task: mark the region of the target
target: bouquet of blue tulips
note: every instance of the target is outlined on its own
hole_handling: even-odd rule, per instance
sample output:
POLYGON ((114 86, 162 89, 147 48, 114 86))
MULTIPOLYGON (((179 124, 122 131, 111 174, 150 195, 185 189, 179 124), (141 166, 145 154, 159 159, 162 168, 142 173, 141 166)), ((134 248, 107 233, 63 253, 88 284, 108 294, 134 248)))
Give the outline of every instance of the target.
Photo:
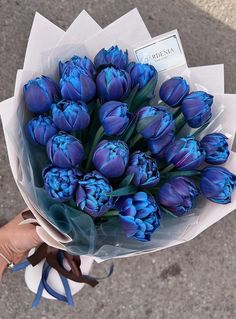
MULTIPOLYGON (((236 207, 233 192, 236 181, 234 173, 235 151, 233 137, 235 130, 230 120, 236 114, 229 96, 209 90, 206 83, 195 85, 193 73, 180 71, 177 67, 168 72, 158 67, 159 60, 152 62, 142 61, 133 55, 133 48, 140 47, 140 41, 154 43, 136 10, 117 22, 124 32, 119 32, 123 37, 122 42, 116 41, 117 29, 111 25, 101 31, 85 13, 82 31, 79 26, 70 29, 80 33, 84 43, 70 44, 70 49, 65 34, 56 46, 55 52, 51 54, 51 36, 47 48, 51 55, 47 60, 44 49, 36 60, 50 61, 49 66, 41 68, 37 63, 30 69, 33 58, 32 52, 28 51, 23 72, 19 72, 14 99, 8 99, 9 106, 13 105, 10 117, 5 104, 1 111, 11 166, 14 177, 25 201, 45 231, 39 234, 52 245, 75 255, 88 255, 99 261, 159 250, 189 240, 236 207), (85 17, 93 27, 86 30, 85 17)), ((173 53, 166 49, 159 56, 173 53)))
POLYGON ((186 218, 193 213, 192 209, 198 206, 198 198, 202 196, 219 204, 228 204, 231 200, 231 195, 235 186, 236 176, 218 164, 226 163, 230 153, 226 136, 221 133, 209 133, 199 140, 198 135, 210 124, 214 105, 214 96, 204 91, 191 91, 187 80, 177 75, 160 83, 160 90, 156 90, 158 79, 158 71, 152 65, 130 61, 128 52, 115 45, 107 49, 103 48, 97 53, 93 61, 85 56, 74 55, 67 61, 60 61, 58 67, 59 82, 57 82, 45 75, 31 79, 23 87, 25 106, 33 116, 25 125, 25 135, 29 142, 28 149, 33 169, 38 175, 35 179, 37 196, 45 207, 44 213, 58 228, 69 235, 73 240, 67 247, 74 252, 95 254, 106 245, 113 247, 113 255, 119 255, 122 250, 144 250, 150 247, 147 243, 155 236, 155 245, 158 244, 158 232, 163 220, 165 224, 169 218, 186 218), (185 136, 180 131, 185 125, 196 130, 185 136), (159 98, 158 102, 153 104, 156 94, 159 98))

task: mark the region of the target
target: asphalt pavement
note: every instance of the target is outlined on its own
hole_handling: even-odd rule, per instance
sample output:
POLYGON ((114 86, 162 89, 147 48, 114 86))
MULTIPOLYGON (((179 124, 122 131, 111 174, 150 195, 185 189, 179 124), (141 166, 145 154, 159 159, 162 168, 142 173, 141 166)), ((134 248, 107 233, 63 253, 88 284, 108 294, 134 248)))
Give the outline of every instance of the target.
MULTIPOLYGON (((0 319, 25 319, 29 318, 46 319, 54 318, 61 319, 72 319, 76 318, 87 319, 173 319, 179 318, 186 319, 236 319, 236 220, 234 211, 190 242, 160 252, 133 258, 116 260, 114 273, 112 277, 102 282, 94 289, 86 286, 75 298, 76 308, 71 308, 61 303, 43 300, 37 309, 31 309, 33 295, 25 285, 23 272, 15 274, 8 272, 0 288, 0 319)), ((22 67, 28 37, 35 12, 39 12, 65 30, 82 9, 86 9, 102 27, 104 27, 134 7, 138 8, 148 28, 153 36, 175 29, 179 30, 189 66, 225 63, 225 89, 227 93, 236 93, 236 0, 151 0, 147 1, 115 0, 17 0, 0 0, 0 101, 13 95, 16 70, 22 67)), ((1 128, 0 141, 0 207, 0 220, 2 225, 24 207, 24 203, 15 185, 9 166, 3 133, 1 128)), ((101 274, 109 264, 94 265, 93 274, 101 274)))

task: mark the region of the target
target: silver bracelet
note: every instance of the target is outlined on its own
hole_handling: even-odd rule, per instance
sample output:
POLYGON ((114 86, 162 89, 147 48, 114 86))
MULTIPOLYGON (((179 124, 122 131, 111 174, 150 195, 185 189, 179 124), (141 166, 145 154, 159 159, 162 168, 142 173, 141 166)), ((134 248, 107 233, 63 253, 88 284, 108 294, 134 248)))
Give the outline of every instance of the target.
POLYGON ((15 266, 13 262, 12 262, 0 252, 0 256, 6 261, 8 265, 8 269, 13 269, 14 265, 15 266))

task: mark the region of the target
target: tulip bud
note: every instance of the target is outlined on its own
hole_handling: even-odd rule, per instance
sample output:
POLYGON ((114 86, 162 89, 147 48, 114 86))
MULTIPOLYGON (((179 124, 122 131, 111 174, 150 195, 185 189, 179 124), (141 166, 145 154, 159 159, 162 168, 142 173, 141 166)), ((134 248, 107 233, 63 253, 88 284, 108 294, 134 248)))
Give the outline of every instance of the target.
POLYGON ((103 48, 97 54, 94 59, 94 63, 96 68, 97 69, 101 67, 108 66, 112 65, 113 66, 120 69, 126 69, 126 68, 128 64, 128 52, 127 50, 123 52, 117 45, 113 46, 107 50, 103 48))
POLYGON ((51 107, 52 104, 56 102, 60 99, 60 94, 59 89, 57 85, 53 80, 48 77, 44 76, 41 76, 29 81, 28 83, 24 85, 23 92, 26 105, 29 110, 34 113, 38 114, 42 114, 49 111, 51 107))
POLYGON ((205 158, 205 151, 202 147, 199 142, 192 137, 188 137, 184 138, 181 138, 177 140, 176 140, 171 144, 170 145, 166 151, 166 160, 180 170, 188 170, 195 169, 201 165, 204 162, 205 158))
POLYGON ((146 86, 146 85, 155 75, 157 78, 157 72, 155 68, 152 65, 139 63, 133 62, 132 62, 128 65, 127 70, 127 71, 130 75, 131 79, 131 84, 132 88, 138 85, 139 90, 146 86))
POLYGON ((53 164, 61 168, 71 168, 77 166, 81 161, 83 157, 84 153, 83 147, 80 141, 71 135, 68 135, 62 132, 61 132, 56 135, 55 135, 48 141, 47 146, 47 153, 48 157, 53 164))
POLYGON ((231 197, 233 189, 234 191, 236 180, 236 176, 226 169, 222 167, 209 166, 202 170, 202 172, 200 184, 200 188, 203 195, 209 200, 216 203, 221 204, 227 204, 231 202, 231 197))
POLYGON ((51 117, 47 116, 41 116, 41 115, 36 118, 31 119, 26 125, 25 128, 25 132, 27 137, 32 144, 39 145, 39 144, 45 146, 50 138, 57 133, 57 129, 54 123, 53 122, 51 117))
POLYGON ((149 195, 144 192, 139 192, 132 196, 123 196, 118 199, 116 203, 116 207, 120 212, 120 218, 123 229, 128 238, 134 238, 141 241, 150 241, 153 232, 160 226, 160 221, 159 223, 160 216, 159 214, 160 210, 153 196, 149 195))
POLYGON ((75 169, 65 169, 52 166, 49 166, 45 168, 43 172, 44 186, 49 195, 55 200, 61 202, 65 202, 73 198, 74 195, 78 184, 78 180, 79 174, 75 169))
POLYGON ((96 82, 97 87, 98 95, 101 100, 101 101, 105 102, 113 100, 121 100, 127 98, 129 94, 131 87, 131 82, 129 74, 126 71, 122 70, 116 69, 113 67, 108 67, 104 69, 97 75, 96 82))
POLYGON ((227 137, 223 134, 219 133, 213 133, 205 136, 200 142, 206 153, 206 156, 205 161, 210 164, 222 164, 226 162, 230 154, 227 141, 227 137))
POLYGON ((160 153, 172 140, 174 136, 175 123, 170 112, 169 112, 163 107, 146 106, 141 108, 137 114, 138 119, 137 126, 137 132, 141 135, 148 140, 148 146, 151 152, 156 155, 160 153))
POLYGON ((213 96, 202 91, 197 91, 191 93, 185 97, 183 101, 182 100, 181 110, 189 126, 193 128, 197 128, 203 125, 210 119, 212 115, 211 111, 211 107, 213 103, 213 96))
POLYGON ((126 167, 128 163, 129 155, 129 150, 127 144, 121 141, 117 140, 112 141, 102 140, 97 146, 94 152, 93 157, 93 163, 97 170, 101 172, 105 176, 108 178, 118 177, 124 174, 126 167))
POLYGON ((134 176, 132 180, 132 184, 145 188, 156 186, 160 180, 160 175, 158 169, 158 167, 156 161, 145 153, 140 151, 135 151, 130 157, 128 167, 126 171, 126 175, 130 175, 133 174, 134 176))
POLYGON ((66 68, 60 81, 60 86, 62 97, 67 100, 88 102, 92 100, 95 96, 96 92, 96 86, 93 80, 83 68, 76 66, 72 67, 66 68))
POLYGON ((104 104, 100 107, 99 114, 100 121, 102 124, 106 135, 110 136, 115 135, 120 135, 124 132, 128 125, 130 121, 131 115, 128 111, 128 104, 117 101, 109 101, 104 104))
POLYGON ((70 73, 73 68, 76 67, 82 68, 91 78, 94 78, 96 73, 95 68, 91 60, 85 56, 84 58, 83 58, 79 56, 73 56, 71 59, 65 62, 64 63, 60 61, 59 64, 59 73, 60 77, 64 77, 64 73, 70 73))
POLYGON ((172 107, 176 107, 181 105, 181 103, 184 98, 189 92, 189 88, 190 88, 186 81, 181 77, 172 77, 163 83, 160 88, 159 95, 162 101, 166 103, 168 105, 172 107))
POLYGON ((157 195, 158 200, 161 205, 171 211, 174 215, 178 216, 182 216, 187 214, 192 208, 194 199, 199 195, 199 192, 195 185, 189 178, 179 176, 173 178, 161 186, 161 187, 157 195))
POLYGON ((102 176, 99 172, 94 171, 83 176, 83 178, 79 180, 78 184, 78 188, 76 194, 76 198, 77 206, 83 211, 84 211, 93 217, 99 217, 105 213, 113 207, 113 201, 112 197, 106 195, 111 192, 112 188, 109 183, 107 179, 102 176))
POLYGON ((76 102, 63 100, 55 104, 52 105, 52 114, 53 120, 56 126, 61 130, 68 132, 81 131, 86 128, 89 124, 90 120, 90 115, 89 115, 87 106, 84 102, 80 101, 76 102))

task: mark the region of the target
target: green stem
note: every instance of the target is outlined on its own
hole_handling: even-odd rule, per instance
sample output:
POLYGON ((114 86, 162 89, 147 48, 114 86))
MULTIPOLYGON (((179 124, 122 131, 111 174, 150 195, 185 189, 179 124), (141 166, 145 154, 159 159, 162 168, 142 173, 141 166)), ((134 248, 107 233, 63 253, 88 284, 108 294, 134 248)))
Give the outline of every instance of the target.
POLYGON ((201 133, 209 124, 211 122, 208 122, 206 123, 199 128, 195 130, 191 135, 190 133, 190 136, 195 137, 201 133))
POLYGON ((119 215, 119 211, 113 210, 114 211, 109 211, 103 215, 101 216, 104 217, 115 217, 119 215))
POLYGON ((176 119, 181 113, 181 109, 179 108, 177 108, 172 114, 173 118, 176 119))
POLYGON ((89 153, 88 159, 85 167, 85 171, 88 171, 90 167, 92 159, 92 158, 94 151, 95 148, 103 136, 104 132, 103 126, 100 126, 100 127, 97 132, 93 141, 93 143, 89 153))
POLYGON ((180 113, 180 115, 176 117, 175 122, 176 123, 175 128, 177 134, 182 128, 183 128, 186 123, 186 121, 184 117, 183 113, 180 113))
POLYGON ((175 168, 176 167, 172 164, 169 165, 162 170, 161 169, 161 174, 169 172, 175 168))
POLYGON ((127 185, 129 186, 122 187, 115 190, 109 193, 107 193, 108 196, 115 197, 123 196, 131 194, 133 194, 137 193, 137 187, 136 187, 132 185, 127 185))
POLYGON ((131 181, 132 182, 134 175, 135 174, 131 174, 127 176, 120 182, 119 187, 119 188, 130 185, 131 181))
POLYGON ((177 176, 196 176, 201 174, 201 171, 197 170, 191 170, 187 171, 176 171, 168 172, 163 174, 163 170, 161 173, 161 178, 165 178, 165 179, 169 178, 167 179, 177 176))
POLYGON ((133 137, 130 141, 129 146, 131 149, 141 138, 142 140, 142 135, 138 134, 137 135, 133 137))
POLYGON ((162 101, 158 103, 158 106, 166 106, 166 103, 162 101))

